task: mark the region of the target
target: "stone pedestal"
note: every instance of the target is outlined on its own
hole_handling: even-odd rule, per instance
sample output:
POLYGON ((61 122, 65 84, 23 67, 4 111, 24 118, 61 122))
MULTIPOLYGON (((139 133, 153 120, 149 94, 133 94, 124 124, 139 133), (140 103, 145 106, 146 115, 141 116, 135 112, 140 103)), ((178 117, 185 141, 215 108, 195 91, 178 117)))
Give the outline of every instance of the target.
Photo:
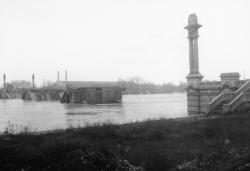
POLYGON ((200 84, 202 81, 203 76, 200 74, 189 74, 189 76, 188 74, 186 78, 187 80, 187 85, 188 87, 199 88, 200 84))

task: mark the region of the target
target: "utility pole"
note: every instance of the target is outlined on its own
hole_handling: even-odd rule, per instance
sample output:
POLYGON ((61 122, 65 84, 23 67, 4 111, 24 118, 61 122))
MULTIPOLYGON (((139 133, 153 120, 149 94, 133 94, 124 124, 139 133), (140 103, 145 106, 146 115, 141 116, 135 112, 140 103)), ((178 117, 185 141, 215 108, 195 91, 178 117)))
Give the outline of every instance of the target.
POLYGON ((3 85, 4 89, 6 89, 6 74, 3 74, 3 80, 4 84, 3 85))
POLYGON ((35 81, 34 83, 35 76, 36 75, 32 74, 32 88, 35 88, 35 81))

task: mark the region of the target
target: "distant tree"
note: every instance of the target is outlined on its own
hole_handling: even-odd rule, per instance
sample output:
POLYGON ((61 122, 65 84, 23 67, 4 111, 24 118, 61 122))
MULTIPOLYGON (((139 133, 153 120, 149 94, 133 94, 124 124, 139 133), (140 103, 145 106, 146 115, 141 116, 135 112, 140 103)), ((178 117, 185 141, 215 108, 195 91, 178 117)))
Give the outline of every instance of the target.
POLYGON ((181 92, 185 92, 187 87, 187 84, 184 82, 180 82, 178 86, 179 88, 180 93, 181 92))
POLYGON ((163 91, 163 92, 170 93, 175 92, 177 88, 175 84, 174 86, 174 84, 169 82, 170 83, 165 83, 162 85, 163 91))
POLYGON ((22 80, 14 80, 16 81, 11 81, 10 83, 13 87, 15 89, 27 88, 31 88, 32 87, 32 83, 28 81, 22 80))
POLYGON ((143 79, 139 77, 135 76, 125 80, 120 78, 118 80, 119 84, 124 88, 125 88, 124 94, 153 94, 168 93, 181 92, 185 92, 186 90, 186 83, 182 82, 179 83, 179 85, 176 85, 170 82, 159 85, 146 81, 143 79))
POLYGON ((138 76, 134 76, 130 78, 126 81, 132 82, 136 84, 144 84, 148 82, 142 78, 138 76))
POLYGON ((14 90, 14 86, 12 84, 8 83, 7 82, 5 86, 7 86, 5 88, 7 92, 12 92, 14 90))
POLYGON ((55 83, 49 80, 46 81, 45 80, 43 84, 45 88, 46 87, 49 87, 53 85, 55 83))

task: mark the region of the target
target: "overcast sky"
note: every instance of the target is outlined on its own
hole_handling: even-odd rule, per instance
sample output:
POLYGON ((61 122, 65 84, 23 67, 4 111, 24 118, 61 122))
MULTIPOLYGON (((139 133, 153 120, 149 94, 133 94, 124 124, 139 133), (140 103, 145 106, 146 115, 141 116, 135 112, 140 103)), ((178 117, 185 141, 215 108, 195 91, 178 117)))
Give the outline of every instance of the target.
POLYGON ((41 83, 42 79, 56 81, 57 77, 57 70, 61 70, 61 79, 64 79, 64 70, 68 69, 68 80, 98 80, 115 81, 119 78, 126 78, 134 76, 139 76, 149 81, 156 83, 185 81, 185 78, 189 71, 188 56, 188 47, 187 32, 184 28, 187 24, 188 14, 197 13, 199 23, 204 26, 199 29, 199 41, 200 73, 205 76, 205 80, 217 80, 221 72, 240 72, 243 79, 243 72, 250 79, 250 0, 209 0, 205 1, 197 0, 89 0, 0 0, 0 75, 6 72, 8 81, 13 80, 30 80, 33 72, 36 76, 36 82, 41 83))

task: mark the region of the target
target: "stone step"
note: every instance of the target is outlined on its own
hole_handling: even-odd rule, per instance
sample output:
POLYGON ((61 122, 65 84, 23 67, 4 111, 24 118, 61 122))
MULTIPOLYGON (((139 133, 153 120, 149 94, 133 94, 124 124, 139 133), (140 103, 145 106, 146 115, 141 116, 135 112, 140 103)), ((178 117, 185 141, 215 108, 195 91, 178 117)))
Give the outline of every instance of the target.
POLYGON ((231 98, 230 100, 226 100, 224 101, 215 108, 212 112, 214 114, 222 114, 223 112, 223 105, 226 104, 230 103, 231 102, 231 98))

